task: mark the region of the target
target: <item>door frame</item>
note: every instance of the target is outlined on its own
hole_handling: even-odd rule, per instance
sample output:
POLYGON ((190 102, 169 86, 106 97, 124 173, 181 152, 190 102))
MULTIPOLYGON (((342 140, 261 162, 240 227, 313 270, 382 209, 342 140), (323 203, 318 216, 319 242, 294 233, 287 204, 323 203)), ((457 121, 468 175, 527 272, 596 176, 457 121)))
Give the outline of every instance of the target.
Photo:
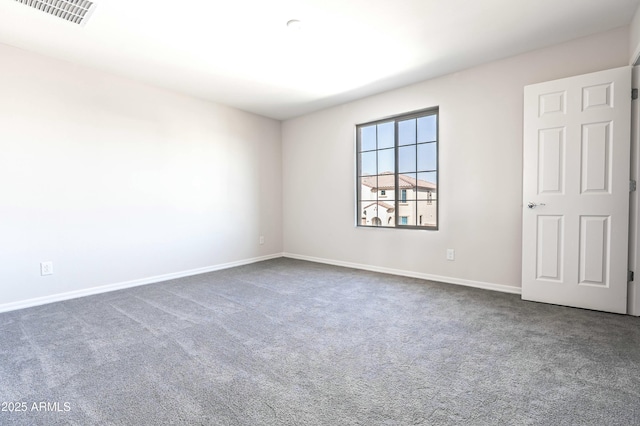
MULTIPOLYGON (((640 273, 637 269, 640 264, 640 198, 637 190, 630 193, 629 264, 629 270, 638 273, 638 277, 628 283, 628 307, 627 311, 629 315, 640 316, 640 273)), ((631 158, 630 179, 639 181, 640 169, 640 100, 633 100, 631 107, 632 114, 631 121, 631 158)), ((632 71, 632 87, 636 88, 640 87, 640 57, 639 55, 634 64, 632 71)))

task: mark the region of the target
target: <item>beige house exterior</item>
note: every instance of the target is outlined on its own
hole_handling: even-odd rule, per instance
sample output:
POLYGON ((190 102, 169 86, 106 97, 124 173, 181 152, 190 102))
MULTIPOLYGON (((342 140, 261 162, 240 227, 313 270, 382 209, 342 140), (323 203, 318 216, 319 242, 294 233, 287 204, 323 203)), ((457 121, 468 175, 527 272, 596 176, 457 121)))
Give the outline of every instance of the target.
POLYGON ((365 226, 375 226, 394 227, 398 225, 436 227, 437 223, 437 184, 421 180, 406 174, 398 174, 398 194, 395 190, 395 175, 391 172, 385 172, 380 175, 374 176, 364 176, 360 178, 359 224, 365 226), (395 223, 396 200, 398 211, 398 224, 395 223))

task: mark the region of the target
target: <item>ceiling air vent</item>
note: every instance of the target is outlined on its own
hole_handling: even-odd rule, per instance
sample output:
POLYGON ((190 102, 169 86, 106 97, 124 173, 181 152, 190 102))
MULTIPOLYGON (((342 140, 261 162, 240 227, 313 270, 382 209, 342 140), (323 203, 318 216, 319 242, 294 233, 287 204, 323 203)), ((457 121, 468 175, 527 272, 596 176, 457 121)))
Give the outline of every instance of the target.
POLYGON ((95 6, 93 2, 86 0, 16 0, 18 2, 54 16, 76 24, 84 25, 87 20, 95 8, 95 6))

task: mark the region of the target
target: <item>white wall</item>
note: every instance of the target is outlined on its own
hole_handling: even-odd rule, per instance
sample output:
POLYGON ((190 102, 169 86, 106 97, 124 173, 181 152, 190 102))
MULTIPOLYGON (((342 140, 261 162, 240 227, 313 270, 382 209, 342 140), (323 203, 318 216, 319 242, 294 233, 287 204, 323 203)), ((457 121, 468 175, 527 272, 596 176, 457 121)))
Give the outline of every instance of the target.
POLYGON ((629 48, 630 60, 629 64, 634 64, 636 60, 640 57, 640 4, 636 11, 632 21, 630 25, 630 41, 629 48))
POLYGON ((95 287, 139 283, 150 277, 161 278, 282 253, 281 122, 181 95, 89 69, 0 45, 0 234, 0 311, 64 296, 81 294, 95 287), (40 277, 39 262, 53 260, 55 275, 40 277), (265 245, 258 245, 259 235, 265 235, 265 245))
POLYGON ((284 251, 293 257, 310 258, 341 264, 354 264, 375 269, 385 268, 417 276, 438 277, 442 280, 518 292, 521 280, 522 146, 523 87, 529 84, 621 66, 628 64, 629 41, 628 27, 513 57, 283 122, 284 251), (439 177, 440 231, 355 228, 355 157, 354 126, 359 123, 432 106, 440 107, 440 173, 439 177), (452 262, 445 259, 447 247, 456 249, 456 260, 452 262))

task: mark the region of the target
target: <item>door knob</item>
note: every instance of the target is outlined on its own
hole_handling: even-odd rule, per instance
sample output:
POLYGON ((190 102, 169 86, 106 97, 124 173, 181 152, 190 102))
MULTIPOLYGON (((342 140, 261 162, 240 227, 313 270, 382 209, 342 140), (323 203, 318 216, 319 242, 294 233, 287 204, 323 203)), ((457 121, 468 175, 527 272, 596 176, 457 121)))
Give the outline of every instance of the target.
POLYGON ((533 202, 529 202, 527 205, 528 208, 531 209, 532 209, 538 206, 543 206, 547 205, 543 203, 537 204, 533 202))

